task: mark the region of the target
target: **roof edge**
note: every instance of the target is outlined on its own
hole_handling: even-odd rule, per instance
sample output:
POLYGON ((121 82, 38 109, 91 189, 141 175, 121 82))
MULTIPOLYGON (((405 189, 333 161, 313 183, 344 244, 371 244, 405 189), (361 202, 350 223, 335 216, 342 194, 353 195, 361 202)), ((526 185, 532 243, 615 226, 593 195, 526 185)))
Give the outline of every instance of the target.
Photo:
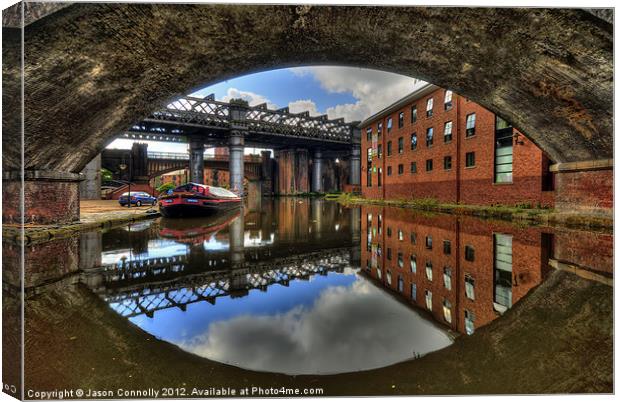
POLYGON ((440 88, 433 84, 427 83, 427 84, 415 90, 409 94, 376 113, 365 119, 357 127, 362 128, 367 125, 376 120, 401 108, 409 103, 422 97, 440 88))

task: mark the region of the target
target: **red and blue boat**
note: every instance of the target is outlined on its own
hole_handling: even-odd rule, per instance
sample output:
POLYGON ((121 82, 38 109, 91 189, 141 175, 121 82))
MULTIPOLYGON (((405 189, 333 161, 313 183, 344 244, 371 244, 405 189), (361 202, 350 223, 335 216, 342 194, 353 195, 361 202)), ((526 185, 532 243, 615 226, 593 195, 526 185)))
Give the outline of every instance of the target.
POLYGON ((242 204, 242 198, 230 191, 224 188, 194 183, 188 183, 177 187, 159 198, 159 207, 161 214, 165 217, 179 217, 208 216, 223 211, 227 211, 235 208, 239 208, 242 204))

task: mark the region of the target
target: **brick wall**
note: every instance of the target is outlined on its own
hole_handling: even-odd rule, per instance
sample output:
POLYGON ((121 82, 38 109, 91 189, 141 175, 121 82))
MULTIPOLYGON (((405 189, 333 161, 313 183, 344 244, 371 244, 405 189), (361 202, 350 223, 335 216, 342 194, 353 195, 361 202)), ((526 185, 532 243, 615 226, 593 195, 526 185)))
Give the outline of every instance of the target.
POLYGON ((613 208, 613 169, 605 169, 603 170, 577 171, 569 172, 559 172, 555 174, 556 198, 556 205, 558 209, 573 210, 577 209, 592 210, 603 210, 613 208))
POLYGON ((547 271, 548 250, 542 245, 543 234, 539 228, 518 229, 506 223, 482 221, 474 218, 439 215, 432 217, 417 214, 411 210, 370 206, 363 206, 361 216, 362 229, 361 256, 361 265, 369 275, 384 286, 402 295, 403 299, 431 314, 436 321, 456 331, 465 332, 465 309, 474 314, 474 328, 482 327, 500 315, 494 308, 494 232, 513 236, 512 293, 512 304, 516 303, 541 281, 547 271), (465 291, 465 276, 474 278, 474 300, 467 299, 465 291), (372 247, 368 248, 368 241, 381 249, 381 255, 376 257, 377 265, 372 265, 372 247), (447 289, 443 276, 445 266, 451 269, 451 288, 447 289), (465 246, 472 246, 474 250, 474 261, 465 260, 465 246), (425 290, 432 291, 432 310, 426 309, 425 290), (444 300, 449 303, 451 321, 447 320, 444 314, 444 300), (432 264, 432 280, 427 279, 426 270, 427 261, 432 264), (403 291, 398 291, 398 277, 403 278, 403 291), (411 256, 415 257, 416 273, 411 270, 411 256), (426 246, 426 237, 432 238, 432 249, 426 246), (450 241, 449 252, 444 251, 444 241, 450 241), (412 298, 412 284, 416 284, 416 298, 412 298), (399 263, 399 255, 402 255, 402 268, 399 263), (379 215, 382 222, 379 226, 379 215))
MULTIPOLYGON (((79 183, 75 181, 69 182, 37 180, 37 181, 24 181, 24 204, 25 208, 24 217, 26 223, 43 224, 50 224, 74 222, 79 220, 79 183)), ((20 223, 19 209, 21 181, 5 181, 3 187, 3 223, 20 223)))
POLYGON ((543 191, 543 172, 548 163, 542 151, 514 129, 519 141, 513 147, 513 182, 509 184, 494 184, 495 132, 495 115, 481 106, 455 94, 452 98, 453 107, 445 111, 444 104, 445 89, 438 89, 433 92, 373 121, 362 129, 362 194, 369 198, 404 199, 434 198, 442 202, 474 204, 511 204, 522 203, 553 205, 553 192, 543 191), (368 167, 367 150, 373 146, 366 135, 368 126, 376 133, 378 123, 382 123, 383 129, 378 142, 382 147, 382 158, 373 157, 372 166, 377 172, 372 174, 372 186, 368 186, 366 171, 368 167), (475 135, 466 138, 465 132, 467 115, 472 113, 476 115, 475 135), (475 152, 475 167, 464 167, 467 152, 475 152), (426 104, 429 97, 434 99, 433 114, 430 118, 426 116, 426 104), (452 122, 452 138, 448 141, 444 136, 445 122, 452 122), (426 134, 429 127, 434 128, 433 145, 426 146, 426 134), (411 136, 414 132, 417 136, 417 149, 411 149, 411 136), (417 109, 417 121, 412 123, 411 111, 414 104, 417 109), (398 115, 404 112, 404 124, 401 129, 398 125, 398 115), (382 187, 378 186, 378 168, 383 172, 382 187), (444 157, 451 157, 451 167, 444 168, 444 157), (432 160, 432 171, 426 171, 426 160, 432 160), (387 126, 390 116, 393 122, 392 130, 388 132, 387 126), (403 142, 403 151, 399 152, 398 142, 401 137, 403 142), (411 172, 411 163, 416 163, 416 173, 411 172), (388 148, 391 141, 392 153, 388 156, 388 148), (399 164, 404 172, 399 175, 399 164))

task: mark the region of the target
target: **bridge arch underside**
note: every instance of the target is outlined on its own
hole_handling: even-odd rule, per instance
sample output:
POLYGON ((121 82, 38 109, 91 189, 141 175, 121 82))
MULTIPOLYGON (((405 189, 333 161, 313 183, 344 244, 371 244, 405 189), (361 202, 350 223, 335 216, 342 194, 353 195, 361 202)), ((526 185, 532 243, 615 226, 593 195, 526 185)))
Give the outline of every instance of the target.
MULTIPOLYGON (((54 172, 53 177, 79 172, 117 134, 176 97, 209 84, 253 72, 300 65, 340 65, 370 68, 411 76, 454 90, 505 118, 539 146, 556 163, 580 162, 612 158, 613 25, 586 11, 577 9, 516 9, 390 7, 353 7, 142 4, 72 4, 25 26, 25 170, 54 172)), ((20 109, 20 30, 4 28, 5 111, 20 109)), ((4 116, 3 161, 5 172, 20 171, 19 113, 4 116)), ((26 177, 41 177, 36 171, 26 177)))

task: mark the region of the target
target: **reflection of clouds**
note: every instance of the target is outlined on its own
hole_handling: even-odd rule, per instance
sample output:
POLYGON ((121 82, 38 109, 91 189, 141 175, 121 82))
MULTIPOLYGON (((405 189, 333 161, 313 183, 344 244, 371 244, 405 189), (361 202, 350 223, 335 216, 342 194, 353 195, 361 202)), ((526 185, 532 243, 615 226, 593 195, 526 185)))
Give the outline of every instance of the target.
POLYGON ((159 258, 181 256, 187 255, 189 251, 189 247, 187 245, 170 240, 164 239, 157 239, 148 241, 148 246, 146 252, 134 253, 130 248, 107 251, 102 252, 101 255, 102 264, 104 265, 120 263, 123 258, 133 261, 140 260, 145 260, 155 258, 159 258))
POLYGON ((445 347, 451 342, 447 334, 363 279, 359 278, 349 287, 331 287, 322 292, 311 307, 298 306, 283 314, 255 316, 241 315, 226 321, 213 322, 207 332, 181 343, 181 347, 193 353, 212 359, 256 370, 282 372, 294 374, 343 372, 380 367, 412 357, 413 353, 422 354, 445 347))

